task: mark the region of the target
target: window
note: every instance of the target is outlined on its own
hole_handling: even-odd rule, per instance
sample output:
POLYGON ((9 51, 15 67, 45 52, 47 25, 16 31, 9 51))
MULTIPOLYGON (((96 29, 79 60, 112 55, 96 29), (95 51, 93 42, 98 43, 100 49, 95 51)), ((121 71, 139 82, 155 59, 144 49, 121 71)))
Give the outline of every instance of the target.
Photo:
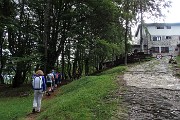
POLYGON ((171 26, 166 26, 167 29, 171 29, 171 26))
POLYGON ((157 26, 157 29, 164 29, 164 26, 157 26))
POLYGON ((166 39, 171 39, 171 36, 166 36, 166 39))
POLYGON ((159 47, 152 47, 152 52, 155 53, 159 53, 159 47))
POLYGON ((153 37, 153 41, 157 41, 157 37, 153 37))
POLYGON ((169 47, 161 47, 161 53, 169 53, 169 47))
POLYGON ((153 39, 153 41, 160 41, 161 40, 161 36, 154 36, 153 39))

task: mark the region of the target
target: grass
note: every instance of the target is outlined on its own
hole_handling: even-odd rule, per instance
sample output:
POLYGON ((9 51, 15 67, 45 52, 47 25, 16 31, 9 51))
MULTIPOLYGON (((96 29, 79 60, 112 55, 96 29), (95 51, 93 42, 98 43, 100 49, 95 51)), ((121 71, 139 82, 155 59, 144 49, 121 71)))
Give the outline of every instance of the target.
POLYGON ((179 71, 180 73, 179 67, 180 69, 180 56, 179 55, 175 57, 177 58, 175 58, 177 63, 178 64, 173 67, 176 67, 175 70, 176 68, 175 73, 176 71, 175 76, 178 78, 180 78, 180 74, 179 71))
POLYGON ((0 119, 3 120, 15 120, 19 117, 26 115, 29 110, 31 110, 32 106, 31 107, 32 101, 31 102, 32 98, 30 97, 26 97, 28 98, 6 98, 2 99, 1 97, 0 102, 0 107, 1 105, 0 112, 0 117, 1 117, 0 119))
POLYGON ((33 90, 32 90, 31 86, 27 85, 22 86, 24 87, 17 88, 13 88, 9 86, 0 86, 0 107, 0 119, 3 120, 15 120, 19 117, 24 116, 31 111, 32 107, 32 101, 33 97, 32 94, 33 90), (24 93, 31 94, 25 97, 21 97, 22 93, 24 93))
POLYGON ((178 67, 180 67, 180 56, 177 56, 176 59, 178 67))
MULTIPOLYGON (((72 82, 67 85, 65 85, 60 88, 59 87, 60 91, 54 99, 43 100, 42 104, 42 108, 43 112, 39 113, 36 119, 39 120, 45 119, 48 120, 101 120, 106 120, 110 119, 115 115, 114 113, 117 109, 118 103, 120 99, 113 98, 112 93, 113 95, 118 88, 118 86, 116 82, 116 75, 118 75, 122 73, 126 68, 122 66, 120 66, 103 72, 96 76, 91 76, 83 77, 80 79, 72 82)), ((1 120, 16 119, 24 120, 27 114, 31 111, 32 107, 32 103, 33 95, 31 94, 30 96, 26 97, 0 98, 0 112, 1 120)))

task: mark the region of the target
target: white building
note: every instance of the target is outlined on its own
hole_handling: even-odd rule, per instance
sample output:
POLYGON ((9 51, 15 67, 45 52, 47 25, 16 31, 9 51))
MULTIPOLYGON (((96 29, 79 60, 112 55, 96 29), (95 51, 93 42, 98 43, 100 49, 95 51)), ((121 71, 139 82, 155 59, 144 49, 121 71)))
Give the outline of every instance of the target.
POLYGON ((167 55, 171 55, 175 56, 179 54, 179 50, 180 51, 178 46, 180 43, 180 23, 145 23, 141 28, 141 25, 138 26, 135 36, 136 37, 138 41, 137 45, 135 45, 137 50, 140 51, 140 45, 141 47, 143 52, 146 53, 152 53, 154 57, 155 56, 158 54, 160 54, 164 56, 167 55), (142 32, 142 44, 140 44, 141 34, 142 32), (141 29, 142 27, 142 31, 141 33, 141 29))

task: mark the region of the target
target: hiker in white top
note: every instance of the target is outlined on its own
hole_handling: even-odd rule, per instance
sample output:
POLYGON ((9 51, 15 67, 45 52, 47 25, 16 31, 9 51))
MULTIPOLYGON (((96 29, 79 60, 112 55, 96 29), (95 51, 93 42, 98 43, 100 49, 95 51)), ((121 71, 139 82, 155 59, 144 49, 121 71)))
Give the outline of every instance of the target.
POLYGON ((52 86, 54 79, 54 75, 52 73, 48 73, 50 74, 47 74, 46 82, 47 88, 47 93, 45 93, 49 96, 50 96, 50 92, 53 92, 53 86, 52 86))
POLYGON ((53 68, 51 72, 53 76, 52 83, 52 91, 56 90, 55 89, 55 79, 56 73, 54 69, 53 68))
POLYGON ((33 111, 32 111, 33 113, 38 112, 40 112, 41 107, 41 103, 44 91, 45 91, 46 87, 45 79, 43 75, 44 75, 43 71, 39 70, 37 71, 36 72, 36 73, 33 77, 32 85, 34 90, 34 94, 33 107, 33 111))

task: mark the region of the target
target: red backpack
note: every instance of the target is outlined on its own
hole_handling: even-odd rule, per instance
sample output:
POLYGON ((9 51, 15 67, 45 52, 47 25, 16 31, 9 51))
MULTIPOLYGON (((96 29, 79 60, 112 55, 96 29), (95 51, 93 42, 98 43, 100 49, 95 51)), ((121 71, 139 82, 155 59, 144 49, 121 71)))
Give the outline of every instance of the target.
POLYGON ((57 72, 55 78, 58 79, 59 74, 57 72))

